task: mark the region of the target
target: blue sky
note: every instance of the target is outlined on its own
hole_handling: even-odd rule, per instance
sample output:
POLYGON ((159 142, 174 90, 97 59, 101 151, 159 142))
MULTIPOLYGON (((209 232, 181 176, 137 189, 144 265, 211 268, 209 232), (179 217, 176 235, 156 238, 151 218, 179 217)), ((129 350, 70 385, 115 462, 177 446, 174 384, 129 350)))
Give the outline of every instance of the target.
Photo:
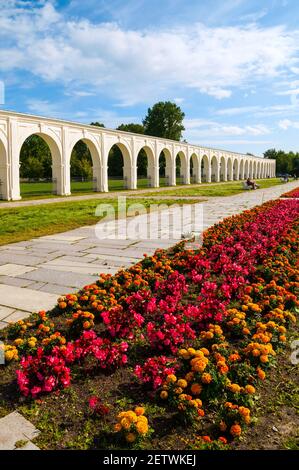
POLYGON ((97 119, 112 128, 124 122, 141 122, 149 107, 159 100, 176 101, 186 113, 184 137, 190 142, 258 154, 271 147, 299 151, 299 5, 298 0, 97 0, 0 0, 0 80, 5 84, 5 99, 1 108, 89 123, 97 119))

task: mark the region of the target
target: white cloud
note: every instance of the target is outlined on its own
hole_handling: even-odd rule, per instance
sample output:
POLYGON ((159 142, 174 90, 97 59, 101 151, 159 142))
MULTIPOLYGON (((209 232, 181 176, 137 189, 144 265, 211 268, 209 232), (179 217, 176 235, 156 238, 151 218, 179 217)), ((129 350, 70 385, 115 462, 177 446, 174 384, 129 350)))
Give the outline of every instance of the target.
POLYGON ((263 28, 256 25, 227 27, 208 27, 203 24, 194 23, 180 28, 141 31, 121 29, 118 24, 106 23, 94 24, 87 20, 65 18, 62 13, 58 13, 51 2, 41 2, 42 7, 35 7, 40 3, 32 2, 31 10, 23 9, 18 13, 18 1, 11 0, 0 10, 0 40, 3 44, 0 53, 0 71, 6 72, 20 69, 31 72, 46 81, 59 82, 72 89, 74 84, 84 91, 84 86, 88 87, 88 91, 99 90, 125 105, 152 101, 174 90, 190 88, 218 99, 228 98, 236 87, 246 86, 259 79, 272 79, 296 66, 296 55, 299 48, 298 31, 288 31, 280 26, 263 28))
POLYGON ((215 112, 216 115, 220 115, 231 116, 250 113, 256 111, 260 109, 260 106, 243 106, 239 107, 236 107, 220 109, 216 111, 215 112))
POLYGON ((280 95, 284 95, 288 96, 297 95, 299 94, 299 88, 296 88, 294 89, 287 90, 285 91, 278 92, 275 94, 280 95))
POLYGON ((252 125, 243 125, 245 126, 227 124, 219 123, 215 121, 196 119, 186 119, 184 123, 186 130, 185 132, 188 137, 188 139, 194 141, 195 138, 199 140, 205 137, 213 138, 219 136, 260 136, 270 134, 271 130, 266 126, 262 124, 252 125))
POLYGON ((279 122, 278 124, 280 128, 284 130, 288 130, 289 128, 298 129, 299 129, 299 121, 292 121, 288 119, 284 119, 280 121, 279 122))

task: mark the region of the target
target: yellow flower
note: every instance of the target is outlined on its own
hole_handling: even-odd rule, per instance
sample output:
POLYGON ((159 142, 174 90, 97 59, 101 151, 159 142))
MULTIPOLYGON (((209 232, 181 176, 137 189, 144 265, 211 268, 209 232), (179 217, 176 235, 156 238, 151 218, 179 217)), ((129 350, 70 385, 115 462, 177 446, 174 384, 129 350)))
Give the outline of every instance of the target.
POLYGON ((241 389, 241 387, 237 384, 231 383, 233 384, 229 384, 227 388, 233 393, 240 393, 241 389))
POLYGON ((187 350, 189 354, 189 355, 193 356, 196 352, 197 351, 193 348, 188 348, 188 350, 187 350))
POLYGON ((160 397, 162 399, 167 399, 168 397, 168 392, 164 390, 162 392, 161 390, 160 397))
POLYGON ((177 377, 173 374, 169 374, 171 375, 168 375, 166 381, 167 383, 171 382, 175 383, 177 381, 177 377))
POLYGON ((254 387, 251 385, 246 385, 245 387, 245 391, 249 394, 254 394, 255 392, 255 387, 254 387))
POLYGON ((181 387, 177 387, 174 389, 175 393, 179 395, 180 394, 184 391, 183 390, 181 387))
POLYGON ((208 384, 212 381, 212 377, 211 374, 207 373, 203 373, 201 377, 201 379, 204 384, 208 384))
POLYGON ((178 387, 185 388, 189 385, 188 384, 186 380, 184 379, 179 379, 177 383, 178 387))
POLYGON ((116 432, 120 432, 122 428, 122 427, 120 423, 116 423, 114 426, 114 431, 116 432))
POLYGON ((9 350, 5 352, 5 360, 10 362, 13 359, 15 355, 13 350, 9 350))
POLYGON ((136 439, 136 435, 133 433, 128 433, 126 436, 126 441, 129 443, 133 443, 136 439))
POLYGON ((139 434, 146 434, 148 431, 148 427, 147 423, 141 422, 143 421, 138 421, 136 424, 136 428, 139 434))
POLYGON ((14 343, 16 346, 20 346, 23 342, 23 339, 19 338, 15 340, 14 343))
POLYGON ((188 382, 192 381, 194 377, 194 373, 192 372, 188 372, 185 376, 185 380, 188 382))
POLYGON ((148 424, 148 420, 147 417, 146 417, 143 415, 142 415, 138 417, 138 421, 136 422, 142 422, 148 424))
POLYGON ((28 340, 28 346, 31 348, 35 348, 36 344, 36 341, 34 341, 30 340, 29 342, 28 340))
POLYGON ((137 422, 137 417, 136 413, 135 413, 132 411, 127 411, 125 417, 131 422, 137 422))
POLYGON ((129 429, 131 425, 131 421, 127 418, 125 417, 124 419, 123 417, 120 423, 123 429, 127 430, 129 429))

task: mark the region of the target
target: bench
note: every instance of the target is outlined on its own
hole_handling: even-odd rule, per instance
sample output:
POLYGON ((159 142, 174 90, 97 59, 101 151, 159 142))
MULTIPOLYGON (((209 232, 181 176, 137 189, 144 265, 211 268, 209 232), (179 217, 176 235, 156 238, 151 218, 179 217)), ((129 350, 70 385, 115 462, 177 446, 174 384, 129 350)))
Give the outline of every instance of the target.
POLYGON ((246 190, 251 190, 254 188, 251 186, 246 184, 248 183, 245 181, 243 181, 242 184, 243 189, 246 190))

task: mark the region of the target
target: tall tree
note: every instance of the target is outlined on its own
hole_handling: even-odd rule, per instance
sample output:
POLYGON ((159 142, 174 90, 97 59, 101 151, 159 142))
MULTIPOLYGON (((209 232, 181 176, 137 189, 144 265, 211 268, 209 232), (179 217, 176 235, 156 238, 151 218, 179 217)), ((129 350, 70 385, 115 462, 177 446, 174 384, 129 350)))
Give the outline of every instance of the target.
POLYGON ((143 121, 144 128, 147 135, 157 136, 179 141, 182 137, 182 133, 185 129, 183 125, 183 120, 185 115, 181 108, 174 103, 167 101, 165 102, 159 102, 155 104, 152 108, 149 108, 146 116, 143 121))

